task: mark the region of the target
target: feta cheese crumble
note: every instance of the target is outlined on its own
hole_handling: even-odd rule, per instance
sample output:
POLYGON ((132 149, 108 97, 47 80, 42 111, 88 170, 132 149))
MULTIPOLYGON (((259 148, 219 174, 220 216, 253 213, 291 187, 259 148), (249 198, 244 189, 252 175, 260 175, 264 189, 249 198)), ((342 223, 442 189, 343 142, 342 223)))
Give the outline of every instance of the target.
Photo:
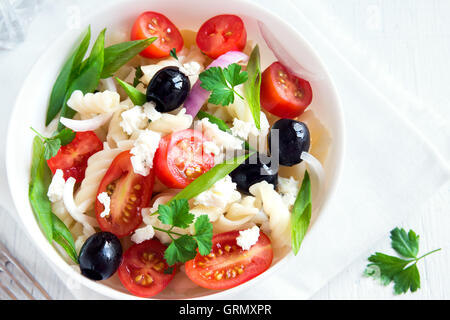
POLYGON ((239 193, 236 189, 236 183, 233 183, 231 177, 228 175, 222 179, 218 181, 209 189, 201 193, 193 199, 195 205, 202 205, 208 207, 214 207, 224 209, 230 202, 239 200, 241 196, 236 200, 235 194, 239 193))
POLYGON ((253 226, 253 227, 239 232, 240 235, 236 238, 237 245, 241 247, 244 250, 249 250, 253 245, 257 243, 260 234, 260 230, 257 226, 253 226))
POLYGON ((138 244, 150 239, 152 239, 155 235, 155 231, 151 224, 146 226, 138 229, 137 229, 131 237, 131 239, 134 243, 138 244))
POLYGON ((162 116, 162 114, 158 111, 156 109, 156 104, 153 102, 148 102, 143 105, 143 112, 148 119, 152 121, 155 121, 161 118, 162 116))
POLYGON ((295 202, 297 195, 299 191, 299 182, 295 179, 293 177, 287 178, 280 177, 279 176, 278 181, 277 191, 282 195, 282 199, 285 204, 289 207, 293 205, 295 202))
POLYGON ((104 218, 105 217, 109 216, 110 212, 110 208, 111 200, 107 193, 105 192, 103 192, 99 194, 97 198, 100 203, 104 206, 104 210, 100 213, 100 217, 104 218))
POLYGON ((134 147, 129 151, 133 155, 130 159, 133 167, 134 172, 141 175, 146 176, 150 173, 150 170, 153 166, 153 159, 157 149, 158 149, 159 143, 161 137, 159 133, 153 131, 146 129, 148 130, 141 131, 138 137, 134 143, 134 147))
POLYGON ((233 121, 233 126, 231 129, 232 134, 245 140, 247 140, 250 133, 251 135, 257 136, 259 135, 259 131, 256 126, 253 122, 248 122, 240 120, 236 118, 233 121))
POLYGON ((136 106, 121 113, 122 120, 120 123, 120 127, 129 135, 136 131, 144 128, 148 123, 146 115, 140 106, 136 106))
POLYGON ((63 172, 61 169, 57 169, 53 177, 48 189, 47 195, 49 199, 52 203, 59 201, 63 199, 65 181, 63 172))
POLYGON ((228 149, 241 150, 243 144, 242 140, 237 138, 230 134, 219 129, 219 128, 216 124, 209 122, 208 118, 203 118, 203 119, 196 121, 196 127, 201 129, 207 138, 215 142, 220 148, 224 149, 228 149))

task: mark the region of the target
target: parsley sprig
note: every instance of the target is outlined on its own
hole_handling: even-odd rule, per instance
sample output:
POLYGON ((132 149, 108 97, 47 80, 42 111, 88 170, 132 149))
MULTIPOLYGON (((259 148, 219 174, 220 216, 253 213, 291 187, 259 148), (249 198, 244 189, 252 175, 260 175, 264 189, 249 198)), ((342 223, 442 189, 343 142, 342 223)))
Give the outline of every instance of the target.
POLYGON ((436 249, 418 257, 419 247, 419 237, 412 229, 407 233, 404 229, 396 228, 391 231, 391 246, 401 257, 392 256, 377 252, 368 258, 371 263, 368 264, 364 272, 366 276, 378 278, 384 286, 394 282, 394 290, 395 294, 400 294, 405 293, 409 290, 413 292, 420 288, 420 274, 417 266, 417 262, 429 255, 442 249, 436 249))
POLYGON ((48 160, 56 155, 62 145, 63 146, 69 144, 73 140, 75 136, 75 132, 70 129, 66 128, 60 131, 59 133, 52 137, 46 137, 41 134, 31 127, 31 130, 34 131, 44 144, 45 147, 44 152, 44 156, 45 160, 48 160))
POLYGON ((211 92, 211 94, 208 101, 213 104, 226 106, 234 102, 236 95, 242 99, 245 99, 236 91, 235 87, 246 82, 248 79, 248 73, 245 71, 241 71, 241 66, 235 63, 233 63, 226 68, 216 67, 212 67, 204 71, 198 76, 201 81, 201 87, 211 92))
POLYGON ((158 218, 163 224, 171 226, 168 230, 154 226, 154 229, 168 234, 172 241, 166 250, 164 256, 168 264, 171 266, 178 262, 183 263, 194 258, 198 252, 202 255, 206 255, 210 253, 212 246, 213 227, 207 215, 201 215, 195 219, 196 216, 189 212, 189 205, 187 199, 176 199, 171 201, 168 205, 158 205, 158 211, 159 215, 158 218), (172 230, 176 227, 185 229, 189 227, 195 220, 193 235, 181 234, 172 230))

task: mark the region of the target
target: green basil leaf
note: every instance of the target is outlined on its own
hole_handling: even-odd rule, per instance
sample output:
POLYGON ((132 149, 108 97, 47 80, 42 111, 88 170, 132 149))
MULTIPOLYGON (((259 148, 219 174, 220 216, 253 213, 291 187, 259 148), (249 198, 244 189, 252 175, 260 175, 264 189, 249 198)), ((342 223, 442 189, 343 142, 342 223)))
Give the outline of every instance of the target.
MULTIPOLYGON (((106 28, 99 35, 86 61, 82 67, 77 77, 73 80, 68 89, 65 96, 63 106, 61 112, 61 117, 72 118, 76 112, 67 105, 67 102, 74 91, 79 90, 85 94, 94 91, 98 86, 104 63, 104 40, 106 28)), ((59 122, 58 131, 61 131, 65 126, 59 122)))
POLYGON ((250 108, 256 127, 260 130, 260 112, 261 108, 260 103, 261 72, 260 61, 260 54, 259 47, 260 46, 256 45, 251 54, 247 65, 248 79, 244 84, 244 95, 250 108))
POLYGON ((83 58, 89 46, 91 32, 89 27, 86 33, 78 47, 74 51, 67 61, 66 61, 55 82, 50 96, 49 103, 46 116, 46 125, 48 125, 55 117, 62 108, 66 92, 71 82, 78 73, 80 69, 80 65, 83 58))
POLYGON ((135 105, 141 106, 147 102, 146 95, 127 83, 116 77, 115 79, 116 79, 119 84, 125 91, 131 100, 135 105))
POLYGON ((292 248, 295 255, 297 254, 300 248, 302 242, 305 236, 309 226, 311 218, 311 184, 309 174, 307 170, 303 179, 302 184, 293 207, 291 218, 291 236, 292 248))
POLYGON ((185 199, 189 200, 195 197, 201 193, 209 189, 219 180, 226 176, 235 169, 248 158, 250 154, 239 156, 231 160, 227 160, 223 163, 217 165, 197 178, 185 188, 182 190, 174 197, 170 200, 169 204, 178 199, 185 199))
POLYGON ((53 228, 54 241, 60 245, 67 253, 72 260, 76 263, 78 263, 78 259, 74 241, 73 237, 71 233, 64 223, 54 214, 52 214, 53 228))
POLYGON ((45 235, 50 243, 53 241, 53 225, 51 204, 47 196, 48 188, 51 182, 51 172, 44 157, 45 148, 44 143, 37 135, 33 141, 32 161, 29 188, 29 198, 32 209, 45 235))
POLYGON ((105 48, 104 55, 104 66, 102 71, 101 78, 106 78, 110 77, 121 67, 146 48, 151 44, 158 38, 153 37, 147 39, 132 41, 125 42, 113 45, 105 48))

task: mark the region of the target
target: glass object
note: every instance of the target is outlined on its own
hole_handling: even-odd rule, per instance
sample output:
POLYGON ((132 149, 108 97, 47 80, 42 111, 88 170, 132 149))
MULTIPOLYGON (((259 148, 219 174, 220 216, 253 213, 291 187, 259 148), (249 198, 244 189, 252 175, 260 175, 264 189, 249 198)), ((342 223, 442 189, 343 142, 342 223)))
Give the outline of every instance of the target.
POLYGON ((32 20, 39 9, 45 0, 0 0, 0 49, 12 49, 24 40, 26 35, 27 27, 32 20))

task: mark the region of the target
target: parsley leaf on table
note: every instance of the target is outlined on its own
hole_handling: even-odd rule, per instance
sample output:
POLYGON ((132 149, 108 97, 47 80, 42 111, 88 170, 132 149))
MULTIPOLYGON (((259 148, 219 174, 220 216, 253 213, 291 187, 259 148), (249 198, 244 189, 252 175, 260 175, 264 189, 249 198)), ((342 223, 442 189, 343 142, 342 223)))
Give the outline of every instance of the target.
POLYGON ((189 212, 189 205, 187 199, 174 199, 168 204, 158 206, 159 219, 163 224, 171 226, 170 229, 166 230, 155 226, 154 229, 168 234, 172 241, 166 250, 164 256, 169 265, 173 265, 178 262, 183 263, 194 258, 197 253, 197 247, 200 255, 206 255, 210 253, 212 246, 212 225, 207 215, 201 215, 195 220, 194 227, 194 235, 183 234, 173 231, 173 227, 183 228, 187 228, 194 222, 195 216, 189 212), (173 237, 178 235, 178 238, 173 237))
POLYGON ((208 101, 213 104, 226 106, 234 102, 235 94, 239 96, 242 100, 243 98, 235 89, 236 86, 244 83, 248 80, 248 73, 245 71, 241 71, 241 66, 235 63, 233 63, 226 68, 214 67, 208 69, 202 72, 199 76, 201 83, 201 87, 211 92, 211 94, 208 101))
POLYGON ((31 128, 38 136, 44 143, 45 148, 44 151, 44 156, 45 160, 48 160, 56 155, 62 145, 63 146, 69 144, 73 140, 75 136, 75 132, 70 129, 65 128, 58 133, 54 136, 49 138, 45 137, 36 131, 35 129, 31 128))
POLYGON ((426 256, 440 250, 438 249, 431 251, 417 258, 419 247, 419 237, 412 229, 407 233, 404 229, 396 228, 391 231, 391 246, 401 257, 392 256, 377 252, 368 258, 369 262, 364 273, 364 275, 380 279, 383 285, 387 285, 394 281, 394 290, 395 294, 400 294, 405 293, 409 290, 413 292, 420 288, 420 274, 417 266, 417 262, 426 256))

